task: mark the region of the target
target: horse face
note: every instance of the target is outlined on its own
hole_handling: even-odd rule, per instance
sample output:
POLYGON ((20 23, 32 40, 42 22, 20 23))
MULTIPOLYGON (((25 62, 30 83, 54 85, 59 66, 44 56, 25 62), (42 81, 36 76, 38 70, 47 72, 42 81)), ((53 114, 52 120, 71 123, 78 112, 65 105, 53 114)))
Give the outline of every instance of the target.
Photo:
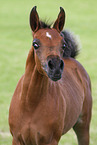
POLYGON ((54 81, 56 81, 60 79, 61 78, 64 66, 64 63, 62 59, 63 53, 63 48, 65 47, 65 43, 60 33, 62 30, 64 26, 65 20, 65 13, 63 9, 64 8, 60 8, 60 12, 57 19, 54 24, 53 27, 54 28, 45 28, 41 26, 41 22, 39 20, 38 14, 36 10, 36 6, 31 10, 30 17, 30 26, 32 30, 33 34, 33 45, 35 53, 35 59, 38 71, 45 74, 51 79, 54 81))
POLYGON ((33 45, 35 53, 35 58, 37 66, 37 68, 40 72, 44 73, 45 71, 49 78, 50 78, 54 81, 56 81, 60 79, 61 78, 64 66, 64 63, 62 59, 63 53, 63 48, 65 44, 64 43, 63 39, 57 31, 58 30, 56 30, 52 28, 53 29, 41 29, 36 32, 33 36, 34 37, 33 40, 33 45))

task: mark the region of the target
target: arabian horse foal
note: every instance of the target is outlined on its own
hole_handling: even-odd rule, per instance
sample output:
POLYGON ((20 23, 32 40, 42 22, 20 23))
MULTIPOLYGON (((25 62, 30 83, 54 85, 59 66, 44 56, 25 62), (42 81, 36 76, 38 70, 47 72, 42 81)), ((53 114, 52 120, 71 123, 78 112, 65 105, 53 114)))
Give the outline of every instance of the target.
POLYGON ((76 41, 72 35, 67 31, 62 31, 65 23, 65 13, 64 9, 60 6, 60 12, 55 22, 52 27, 43 22, 39 20, 39 18, 35 5, 32 9, 30 15, 30 26, 32 31, 33 37, 33 41, 32 46, 29 52, 26 63, 25 72, 23 76, 20 79, 15 90, 11 103, 9 111, 9 124, 11 133, 13 137, 12 145, 57 145, 62 135, 64 134, 72 128, 73 128, 77 136, 78 142, 79 145, 89 145, 89 131, 90 125, 92 104, 91 89, 91 85, 89 77, 87 73, 83 67, 79 62, 75 60, 75 56, 77 55, 78 49, 76 41))

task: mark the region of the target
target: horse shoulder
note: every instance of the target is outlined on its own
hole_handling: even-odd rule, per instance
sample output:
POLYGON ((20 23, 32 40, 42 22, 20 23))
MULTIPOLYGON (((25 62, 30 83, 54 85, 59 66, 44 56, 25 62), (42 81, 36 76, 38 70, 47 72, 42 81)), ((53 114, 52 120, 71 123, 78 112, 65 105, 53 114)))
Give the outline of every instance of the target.
POLYGON ((24 78, 24 74, 20 79, 17 85, 12 98, 9 110, 9 120, 10 128, 12 129, 15 123, 18 119, 17 117, 18 115, 19 102, 22 90, 23 82, 24 78))
POLYGON ((66 68, 69 69, 74 70, 75 74, 75 78, 76 76, 80 81, 81 83, 81 81, 84 82, 89 83, 89 86, 91 84, 89 76, 87 72, 84 67, 80 64, 81 63, 76 60, 72 58, 67 58, 69 59, 65 59, 64 61, 66 65, 66 68))
POLYGON ((83 103, 85 102, 86 96, 86 92, 90 90, 90 88, 86 85, 90 86, 90 80, 88 75, 86 71, 82 65, 76 60, 71 58, 66 58, 68 59, 64 59, 64 61, 65 67, 64 65, 63 79, 62 84, 63 82, 63 88, 64 96, 66 103, 66 110, 65 123, 65 127, 64 132, 67 132, 70 128, 72 126, 75 124, 82 111, 83 107, 83 103), (68 125, 67 123, 68 121, 68 125), (71 118, 73 119, 70 119, 71 118))

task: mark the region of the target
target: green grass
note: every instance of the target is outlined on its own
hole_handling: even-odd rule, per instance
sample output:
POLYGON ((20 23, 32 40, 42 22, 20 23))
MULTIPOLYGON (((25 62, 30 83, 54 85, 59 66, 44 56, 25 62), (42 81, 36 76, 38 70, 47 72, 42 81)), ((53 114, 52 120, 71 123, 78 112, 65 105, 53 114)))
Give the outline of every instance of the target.
MULTIPOLYGON (((12 139, 10 135, 9 136, 8 115, 9 107, 13 92, 19 79, 24 72, 26 59, 29 50, 31 46, 32 41, 31 30, 30 32, 29 21, 29 13, 31 9, 34 5, 35 5, 39 6, 37 8, 41 19, 48 19, 52 22, 56 19, 59 11, 59 7, 62 6, 66 11, 66 26, 64 27, 68 28, 80 36, 80 38, 82 46, 81 52, 78 58, 78 59, 81 63, 85 67, 91 78, 92 83, 93 105, 93 113, 90 133, 91 131, 91 141, 90 145, 96 145, 97 143, 97 56, 96 58, 97 52, 97 1, 95 0, 73 0, 75 1, 69 0, 59 0, 61 1, 53 0, 46 1, 42 0, 26 0, 22 1, 18 0, 10 0, 4 1, 6 0, 1 0, 0 3, 0 145, 11 145, 11 141, 12 139)), ((72 130, 67 133, 67 134, 63 136, 60 142, 60 145, 75 145, 77 144, 76 137, 73 131, 72 130)))

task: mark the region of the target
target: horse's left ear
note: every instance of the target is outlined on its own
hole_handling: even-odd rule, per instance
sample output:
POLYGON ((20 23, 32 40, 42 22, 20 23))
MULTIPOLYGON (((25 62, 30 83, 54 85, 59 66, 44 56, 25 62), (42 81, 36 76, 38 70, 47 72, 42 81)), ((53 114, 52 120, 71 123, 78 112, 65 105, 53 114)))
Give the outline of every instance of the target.
POLYGON ((54 28, 59 32, 61 32, 63 29, 65 22, 65 12, 63 8, 61 6, 60 8, 60 12, 57 19, 54 24, 53 27, 54 28))
POLYGON ((33 32, 36 32, 40 27, 39 17, 37 11, 36 10, 36 6, 34 6, 31 11, 30 14, 30 26, 33 32))

